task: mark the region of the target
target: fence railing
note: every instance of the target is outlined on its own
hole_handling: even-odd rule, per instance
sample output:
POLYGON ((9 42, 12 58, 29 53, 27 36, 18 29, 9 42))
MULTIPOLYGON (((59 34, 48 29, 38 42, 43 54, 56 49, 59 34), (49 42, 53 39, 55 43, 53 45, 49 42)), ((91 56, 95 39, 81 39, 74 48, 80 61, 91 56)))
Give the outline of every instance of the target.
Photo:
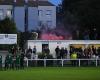
POLYGON ((44 67, 47 67, 49 62, 49 66, 51 63, 52 67, 54 65, 60 65, 62 67, 71 65, 69 66, 79 66, 77 67, 86 66, 96 66, 94 67, 100 66, 100 59, 25 59, 26 65, 28 68, 29 66, 29 64, 30 62, 35 64, 35 66, 38 66, 39 62, 43 64, 44 67))

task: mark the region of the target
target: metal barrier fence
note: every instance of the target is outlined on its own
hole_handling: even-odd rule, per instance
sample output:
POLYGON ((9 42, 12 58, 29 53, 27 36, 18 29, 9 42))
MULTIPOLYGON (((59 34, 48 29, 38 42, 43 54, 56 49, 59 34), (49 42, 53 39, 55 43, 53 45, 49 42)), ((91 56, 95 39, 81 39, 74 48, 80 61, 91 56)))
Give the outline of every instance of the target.
POLYGON ((38 67, 38 66, 49 67, 47 66, 52 67, 60 67, 73 66, 81 67, 82 66, 93 66, 97 67, 100 66, 100 59, 25 59, 26 66, 28 67, 32 66, 31 67, 33 66, 38 67))

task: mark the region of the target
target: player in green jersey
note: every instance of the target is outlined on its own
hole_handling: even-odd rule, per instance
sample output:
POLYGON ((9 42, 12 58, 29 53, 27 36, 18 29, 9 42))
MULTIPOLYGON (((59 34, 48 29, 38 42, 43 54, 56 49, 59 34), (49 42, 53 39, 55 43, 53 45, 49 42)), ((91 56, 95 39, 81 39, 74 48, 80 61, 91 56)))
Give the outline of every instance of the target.
POLYGON ((16 55, 15 65, 16 69, 19 69, 20 67, 20 55, 16 55))
POLYGON ((9 62, 9 56, 8 54, 5 58, 5 70, 9 68, 8 62, 9 64, 8 60, 9 62))
POLYGON ((2 56, 0 54, 0 70, 2 70, 2 56))
POLYGON ((13 58, 11 54, 9 56, 8 63, 10 70, 12 68, 13 60, 13 58))

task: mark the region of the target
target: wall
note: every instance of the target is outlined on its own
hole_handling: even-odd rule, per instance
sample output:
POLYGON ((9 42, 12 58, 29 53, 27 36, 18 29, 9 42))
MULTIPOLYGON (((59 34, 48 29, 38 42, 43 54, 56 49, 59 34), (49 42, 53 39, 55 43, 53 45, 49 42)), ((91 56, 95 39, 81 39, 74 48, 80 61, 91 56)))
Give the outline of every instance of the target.
POLYGON ((7 9, 8 10, 12 10, 13 9, 12 5, 0 5, 0 9, 2 9, 4 14, 3 16, 3 20, 6 16, 7 9))
MULTIPOLYGON (((28 41, 28 45, 27 46, 29 47, 30 45, 32 49, 35 46, 37 47, 37 52, 41 52, 42 51, 42 45, 44 42, 48 42, 49 45, 49 49, 50 49, 50 54, 52 54, 55 59, 55 49, 58 45, 60 48, 64 47, 64 48, 67 48, 69 52, 69 48, 71 44, 85 44, 85 45, 90 45, 91 44, 93 45, 94 44, 95 45, 95 44, 100 44, 100 40, 30 40, 28 41)), ((68 52, 68 57, 71 54, 68 52)), ((68 58, 69 58, 69 57, 68 58)))
POLYGON ((43 21, 44 25, 48 20, 49 22, 51 19, 52 22, 52 26, 49 28, 55 28, 56 26, 56 6, 38 6, 38 10, 42 10, 43 12, 43 16, 41 18, 39 15, 39 21, 43 21), (47 18, 46 15, 46 10, 52 10, 52 13, 51 18, 47 18))
POLYGON ((24 18, 25 20, 25 12, 24 7, 15 7, 14 14, 14 18, 16 25, 18 29, 19 30, 24 31, 24 26, 25 22, 24 18))
POLYGON ((38 11, 37 7, 29 7, 28 10, 28 22, 29 30, 34 29, 36 29, 38 26, 38 11))
POLYGON ((42 52, 42 43, 41 42, 37 42, 32 41, 28 42, 28 49, 30 46, 32 50, 34 47, 35 45, 37 49, 37 52, 42 52))

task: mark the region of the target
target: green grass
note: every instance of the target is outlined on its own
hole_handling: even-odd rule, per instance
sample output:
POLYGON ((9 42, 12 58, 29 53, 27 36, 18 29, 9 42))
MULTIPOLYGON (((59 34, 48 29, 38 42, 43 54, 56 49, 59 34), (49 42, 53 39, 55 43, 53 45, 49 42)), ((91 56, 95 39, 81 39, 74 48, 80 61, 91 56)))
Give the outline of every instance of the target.
POLYGON ((57 68, 59 67, 55 68, 57 67, 53 68, 30 68, 23 70, 17 70, 19 71, 15 70, 14 71, 12 70, 4 71, 0 71, 0 80, 100 80, 100 67, 81 68, 83 67, 80 68, 76 67, 57 68))

